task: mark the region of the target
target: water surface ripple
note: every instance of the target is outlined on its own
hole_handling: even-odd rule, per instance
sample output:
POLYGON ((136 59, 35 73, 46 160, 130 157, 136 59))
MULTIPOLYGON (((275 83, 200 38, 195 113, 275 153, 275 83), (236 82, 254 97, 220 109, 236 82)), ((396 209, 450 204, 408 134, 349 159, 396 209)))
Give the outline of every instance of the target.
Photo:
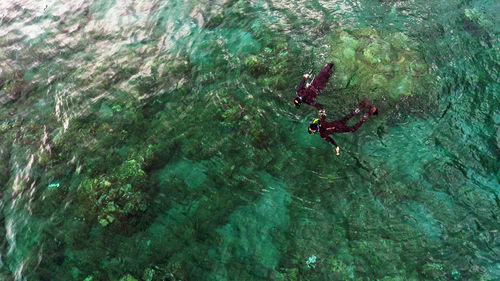
POLYGON ((485 0, 413 1, 322 1, 232 0, 198 1, 14 0, 0 2, 0 279, 13 281, 76 280, 435 280, 500 280, 500 128, 500 44, 499 3, 485 0), (381 113, 369 119, 356 134, 334 135, 342 154, 337 158, 331 145, 305 131, 317 114, 312 107, 295 108, 291 103, 303 73, 316 74, 327 61, 335 61, 337 71, 317 100, 325 107, 329 118, 342 118, 363 98, 370 98, 381 113))

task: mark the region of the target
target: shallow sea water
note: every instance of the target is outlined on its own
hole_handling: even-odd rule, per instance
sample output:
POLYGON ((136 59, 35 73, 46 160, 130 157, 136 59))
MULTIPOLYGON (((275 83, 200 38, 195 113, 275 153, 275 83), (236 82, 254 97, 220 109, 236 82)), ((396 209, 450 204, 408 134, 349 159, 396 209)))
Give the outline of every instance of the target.
POLYGON ((126 280, 500 280, 500 95, 499 4, 495 1, 273 1, 153 1, 54 1, 0 1, 0 280, 126 280), (307 104, 295 109, 292 100, 303 73, 317 74, 328 61, 335 61, 337 71, 317 100, 325 107, 329 119, 339 119, 368 97, 380 110, 354 134, 334 135, 342 153, 336 157, 333 147, 318 136, 307 134, 307 126, 318 114, 307 104))

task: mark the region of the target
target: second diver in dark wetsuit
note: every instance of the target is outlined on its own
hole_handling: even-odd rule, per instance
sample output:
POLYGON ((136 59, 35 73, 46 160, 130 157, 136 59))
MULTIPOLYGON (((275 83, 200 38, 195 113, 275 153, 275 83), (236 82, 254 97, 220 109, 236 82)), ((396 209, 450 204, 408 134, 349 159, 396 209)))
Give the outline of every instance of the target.
POLYGON ((343 119, 329 122, 326 121, 326 114, 322 114, 320 119, 315 121, 309 126, 308 130, 309 134, 313 133, 320 132, 320 136, 325 140, 333 144, 336 148, 336 154, 339 155, 340 149, 334 140, 328 135, 336 133, 353 132, 357 131, 367 118, 377 113, 376 107, 372 105, 369 101, 365 99, 356 107, 354 111, 344 117, 343 119), (369 109, 354 126, 348 126, 347 124, 348 120, 352 118, 356 114, 360 113, 362 109, 369 109))
POLYGON ((302 102, 310 105, 316 108, 320 111, 324 110, 315 100, 315 99, 321 91, 325 88, 328 81, 334 70, 334 63, 332 62, 326 65, 321 71, 312 81, 307 87, 306 84, 306 80, 310 75, 304 75, 302 80, 297 91, 297 96, 293 102, 298 108, 302 102))

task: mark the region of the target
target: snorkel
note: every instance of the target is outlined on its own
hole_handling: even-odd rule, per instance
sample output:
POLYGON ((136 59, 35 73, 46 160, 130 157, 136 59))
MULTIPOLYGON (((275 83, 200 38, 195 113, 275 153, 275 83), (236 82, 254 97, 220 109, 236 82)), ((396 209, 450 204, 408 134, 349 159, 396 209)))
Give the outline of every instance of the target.
POLYGON ((319 119, 314 119, 313 123, 310 124, 308 129, 308 133, 311 134, 316 132, 319 131, 319 126, 320 128, 319 122, 318 124, 319 119))
POLYGON ((294 102, 294 103, 297 108, 301 106, 300 105, 302 102, 302 97, 296 97, 293 102, 294 102))

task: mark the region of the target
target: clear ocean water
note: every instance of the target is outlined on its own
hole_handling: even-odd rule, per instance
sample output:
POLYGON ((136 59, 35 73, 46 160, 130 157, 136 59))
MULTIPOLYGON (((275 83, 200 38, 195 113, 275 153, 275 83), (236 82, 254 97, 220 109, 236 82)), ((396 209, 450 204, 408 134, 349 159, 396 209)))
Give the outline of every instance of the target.
POLYGON ((500 17, 500 2, 487 0, 325 1, 229 0, 197 1, 121 0, 2 0, 0 10, 0 281, 106 280, 386 280, 500 280, 500 17), (366 97, 380 110, 355 133, 334 135, 341 149, 338 157, 332 145, 306 130, 319 113, 307 104, 295 109, 292 101, 303 74, 316 74, 331 60, 337 69, 317 101, 324 106, 329 120, 340 119, 366 97))

